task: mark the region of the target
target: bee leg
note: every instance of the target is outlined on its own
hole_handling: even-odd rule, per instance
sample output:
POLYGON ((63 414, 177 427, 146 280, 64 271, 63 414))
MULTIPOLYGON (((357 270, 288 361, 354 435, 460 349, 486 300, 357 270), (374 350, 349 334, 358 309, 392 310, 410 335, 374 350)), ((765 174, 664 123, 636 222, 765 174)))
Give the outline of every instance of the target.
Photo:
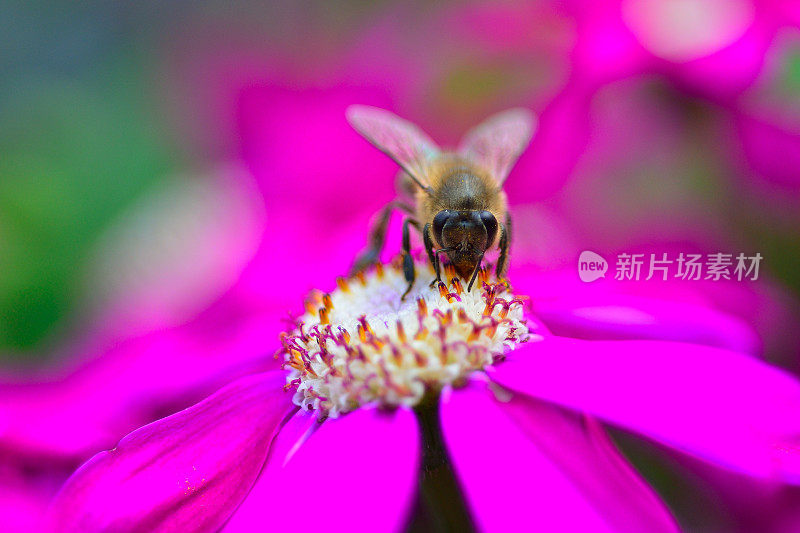
POLYGON ((368 241, 368 247, 356 258, 349 274, 353 275, 364 270, 379 260, 379 257, 385 243, 385 238, 391 214, 394 209, 400 209, 408 213, 413 212, 413 208, 399 201, 392 201, 382 208, 378 213, 369 234, 368 241))
POLYGON ((409 285, 401 297, 403 301, 412 288, 415 280, 415 268, 413 258, 410 251, 410 236, 409 225, 416 222, 408 218, 404 220, 402 231, 403 264, 403 271, 405 279, 409 285))
POLYGON ((467 289, 468 293, 471 289, 479 271, 480 271, 481 265, 483 259, 483 255, 481 255, 481 257, 476 265, 474 269, 468 285, 467 289))
POLYGON ((433 286, 441 281, 440 261, 438 256, 433 249, 433 242, 430 233, 430 223, 426 223, 422 231, 425 248, 429 259, 436 273, 436 278, 431 282, 430 286, 433 286))
POLYGON ((505 224, 501 224, 501 232, 499 244, 500 253, 496 269, 496 275, 499 281, 509 284, 508 283, 505 278, 508 271, 509 263, 509 248, 511 237, 511 220, 510 215, 507 214, 505 224))

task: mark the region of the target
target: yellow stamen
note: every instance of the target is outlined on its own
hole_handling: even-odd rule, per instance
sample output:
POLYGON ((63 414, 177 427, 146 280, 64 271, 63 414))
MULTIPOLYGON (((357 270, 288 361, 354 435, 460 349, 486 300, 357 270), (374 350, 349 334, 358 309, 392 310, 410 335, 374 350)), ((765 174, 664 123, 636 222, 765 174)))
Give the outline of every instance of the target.
POLYGON ((349 294, 350 290, 347 280, 341 277, 340 277, 336 279, 337 285, 341 291, 342 291, 349 294))

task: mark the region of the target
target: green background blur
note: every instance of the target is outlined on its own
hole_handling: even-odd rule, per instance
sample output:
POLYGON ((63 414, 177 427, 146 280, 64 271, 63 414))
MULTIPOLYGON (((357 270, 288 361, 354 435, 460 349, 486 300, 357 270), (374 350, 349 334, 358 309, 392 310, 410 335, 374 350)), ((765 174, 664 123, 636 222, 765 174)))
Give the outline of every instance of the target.
POLYGON ((35 348, 66 319, 83 294, 83 262, 102 229, 116 213, 176 165, 153 112, 144 72, 148 59, 147 36, 135 31, 135 14, 97 4, 59 8, 3 3, 0 9, 3 30, 0 35, 0 177, 0 351, 7 356, 36 354, 35 348))

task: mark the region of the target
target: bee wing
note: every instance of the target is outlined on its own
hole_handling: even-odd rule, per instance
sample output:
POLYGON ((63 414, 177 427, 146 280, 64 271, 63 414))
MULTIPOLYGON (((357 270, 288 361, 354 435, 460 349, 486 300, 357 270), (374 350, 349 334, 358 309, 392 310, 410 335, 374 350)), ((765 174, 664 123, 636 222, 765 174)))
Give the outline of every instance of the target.
POLYGON ((375 107, 360 105, 351 105, 346 112, 347 120, 357 131, 371 143, 390 157, 423 189, 429 188, 429 184, 426 177, 426 170, 429 160, 439 154, 439 148, 430 138, 415 125, 387 111, 375 107))
POLYGON ((521 108, 517 108, 495 114, 467 133, 464 137, 459 148, 459 153, 479 164, 489 171, 501 187, 513 166, 521 154, 527 147, 532 137, 536 124, 536 119, 530 111, 521 108))

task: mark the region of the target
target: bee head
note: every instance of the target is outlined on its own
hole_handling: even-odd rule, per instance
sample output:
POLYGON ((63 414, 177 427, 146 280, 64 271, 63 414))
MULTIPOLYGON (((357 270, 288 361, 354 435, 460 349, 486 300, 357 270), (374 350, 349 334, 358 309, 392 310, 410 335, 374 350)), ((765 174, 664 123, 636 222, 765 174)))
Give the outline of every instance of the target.
POLYGON ((440 243, 461 276, 467 279, 475 267, 480 261, 488 247, 494 242, 498 228, 497 220, 491 212, 475 210, 458 211, 454 210, 442 210, 435 215, 433 222, 433 231, 435 239, 440 243))

